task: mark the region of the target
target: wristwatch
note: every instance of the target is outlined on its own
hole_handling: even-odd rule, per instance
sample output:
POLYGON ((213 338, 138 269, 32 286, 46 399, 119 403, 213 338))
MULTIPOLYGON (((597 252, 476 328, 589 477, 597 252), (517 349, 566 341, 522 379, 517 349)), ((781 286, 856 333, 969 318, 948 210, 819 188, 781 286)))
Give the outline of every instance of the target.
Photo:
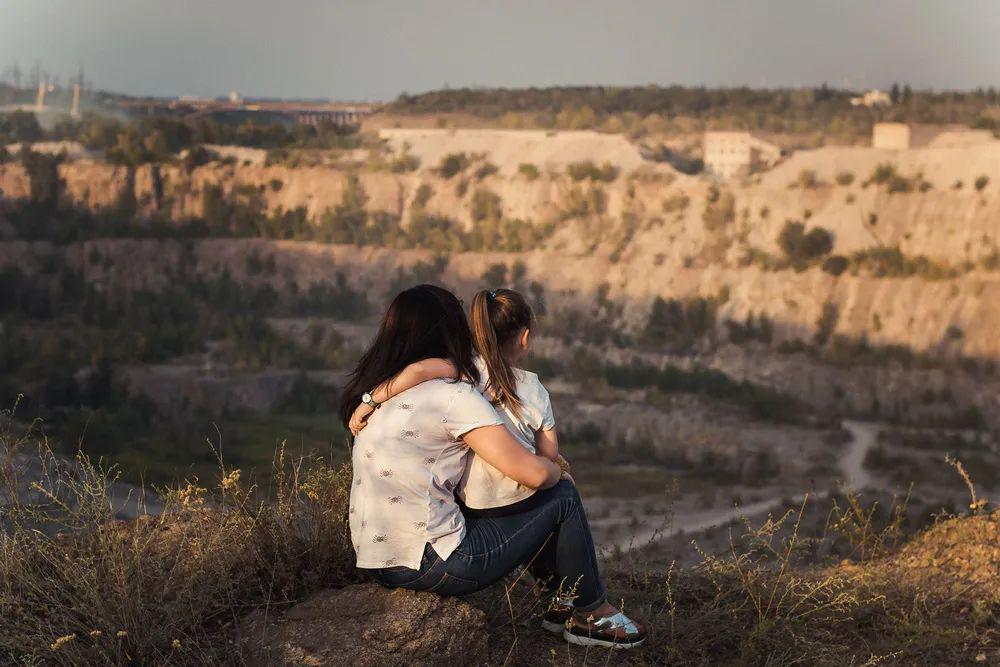
POLYGON ((377 409, 381 404, 374 400, 372 396, 369 392, 365 392, 361 398, 361 402, 367 405, 373 409, 377 409))

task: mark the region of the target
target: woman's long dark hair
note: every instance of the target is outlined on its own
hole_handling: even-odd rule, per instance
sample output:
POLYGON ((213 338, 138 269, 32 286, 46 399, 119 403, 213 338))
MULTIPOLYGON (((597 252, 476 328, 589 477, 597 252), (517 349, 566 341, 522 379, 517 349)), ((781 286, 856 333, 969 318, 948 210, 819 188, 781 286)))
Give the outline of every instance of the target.
POLYGON ((423 284, 402 291, 393 299, 388 308, 373 342, 361 358, 341 394, 339 415, 344 425, 348 424, 352 413, 360 403, 361 396, 394 377, 409 364, 428 358, 445 358, 453 363, 460 377, 474 383, 479 381, 479 374, 473 362, 473 346, 470 328, 459 299, 449 291, 438 286, 423 284))

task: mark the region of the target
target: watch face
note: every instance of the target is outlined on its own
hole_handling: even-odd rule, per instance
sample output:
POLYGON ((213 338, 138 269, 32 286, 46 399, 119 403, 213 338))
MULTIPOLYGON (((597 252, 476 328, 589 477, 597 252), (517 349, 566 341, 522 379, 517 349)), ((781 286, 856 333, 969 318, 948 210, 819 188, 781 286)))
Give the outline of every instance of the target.
POLYGON ((361 399, 363 403, 370 405, 374 402, 372 397, 370 393, 366 392, 367 393, 364 393, 361 399))

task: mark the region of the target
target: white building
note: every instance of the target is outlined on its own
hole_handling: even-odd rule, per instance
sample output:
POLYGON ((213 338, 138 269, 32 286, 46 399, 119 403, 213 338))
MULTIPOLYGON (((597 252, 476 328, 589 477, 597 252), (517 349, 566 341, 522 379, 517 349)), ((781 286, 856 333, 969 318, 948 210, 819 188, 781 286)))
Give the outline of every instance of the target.
POLYGON ((780 159, 781 151, 779 147, 753 137, 749 132, 733 131, 709 131, 704 134, 704 160, 706 172, 718 178, 727 179, 735 176, 748 174, 773 165, 780 159))
POLYGON ((892 102, 889 94, 883 91, 873 89, 865 93, 861 96, 853 97, 849 100, 852 106, 880 107, 885 106, 891 106, 892 102))

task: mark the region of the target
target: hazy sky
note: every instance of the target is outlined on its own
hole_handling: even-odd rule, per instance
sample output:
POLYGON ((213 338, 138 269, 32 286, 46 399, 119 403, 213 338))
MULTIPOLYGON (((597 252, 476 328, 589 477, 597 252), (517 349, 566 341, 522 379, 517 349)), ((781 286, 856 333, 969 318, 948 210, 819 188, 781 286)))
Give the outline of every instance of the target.
POLYGON ((822 82, 861 89, 905 80, 915 87, 954 88, 1000 85, 1000 2, 996 0, 586 0, 487 1, 425 0, 0 0, 0 73, 17 59, 24 71, 37 61, 64 79, 82 62, 99 87, 134 94, 179 95, 223 95, 234 89, 248 96, 294 96, 378 100, 441 87, 594 84, 816 85, 822 82))

